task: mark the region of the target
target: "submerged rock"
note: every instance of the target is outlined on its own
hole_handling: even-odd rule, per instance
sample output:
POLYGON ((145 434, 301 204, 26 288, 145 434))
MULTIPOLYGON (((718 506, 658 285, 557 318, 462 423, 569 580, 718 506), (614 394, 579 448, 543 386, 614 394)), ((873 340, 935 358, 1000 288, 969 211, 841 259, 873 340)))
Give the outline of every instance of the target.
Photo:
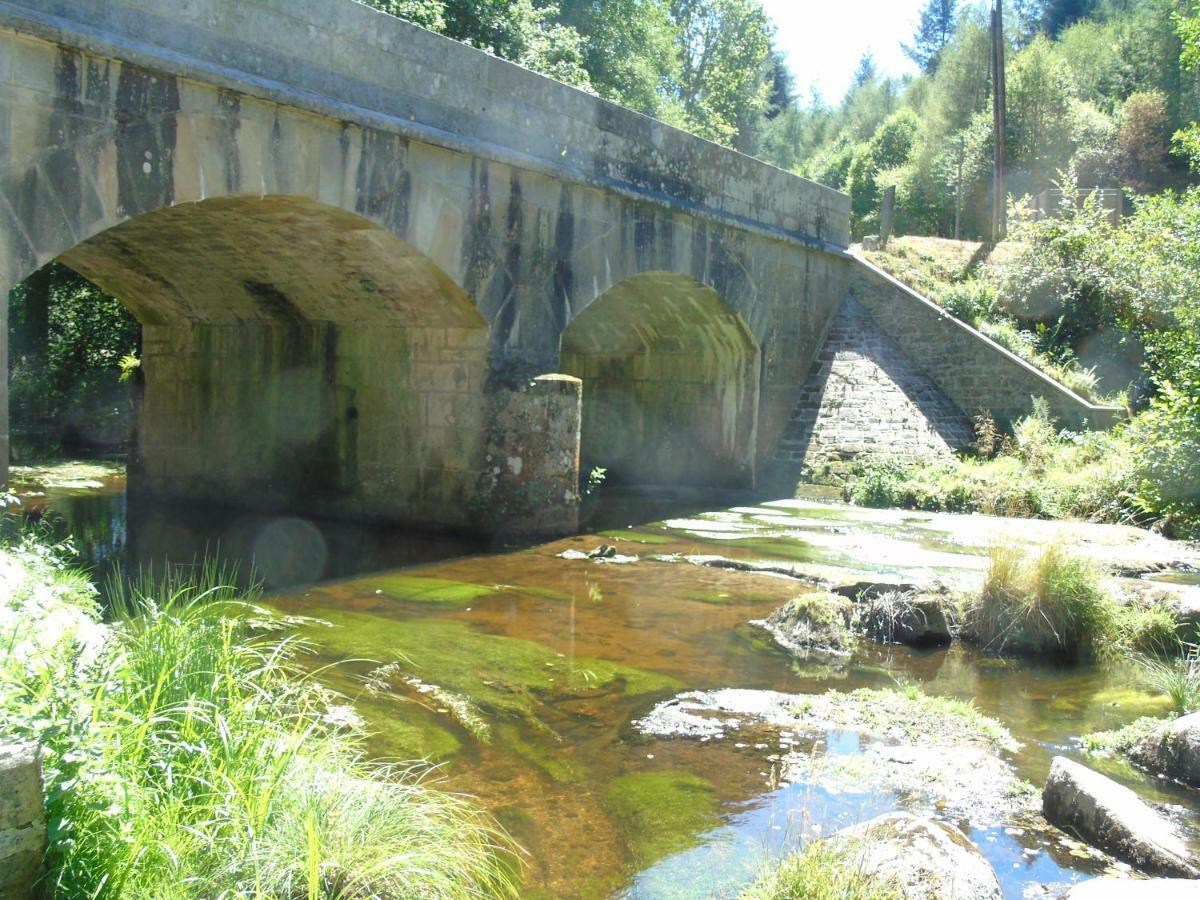
POLYGON ((1196 900, 1200 895, 1200 884, 1193 880, 1185 879, 1153 879, 1139 880, 1107 877, 1094 879, 1074 886, 1063 896, 1062 900, 1196 900))
POLYGON ((1129 755, 1133 760, 1154 772, 1178 780, 1194 787, 1200 787, 1200 712, 1187 715, 1165 724, 1130 749, 1129 755))
POLYGON ((813 651, 843 654, 848 653, 854 645, 853 621, 854 615, 854 603, 835 593, 814 592, 800 595, 773 612, 766 620, 754 623, 766 629, 783 648, 800 654, 813 651))
POLYGON ((864 601, 859 615, 865 633, 874 640, 920 647, 948 645, 952 639, 955 615, 953 607, 946 598, 933 594, 886 592, 864 601))
POLYGON ((1001 900, 1001 889, 995 871, 983 855, 960 830, 946 823, 934 821, 905 813, 891 813, 837 833, 829 840, 850 849, 855 867, 867 878, 893 886, 901 900, 1001 900))
POLYGON ((1062 757, 1055 757, 1043 793, 1043 814, 1049 822, 1084 839, 1089 843, 1151 874, 1192 878, 1200 877, 1200 871, 1191 861, 1189 851, 1169 821, 1141 800, 1132 790, 1093 770, 1062 757))
POLYGON ((848 693, 832 691, 823 695, 797 695, 765 690, 726 689, 707 692, 687 692, 656 705, 648 715, 633 724, 644 735, 718 740, 735 736, 745 743, 770 748, 775 770, 782 781, 818 784, 829 793, 895 792, 908 809, 960 818, 985 827, 1033 812, 1035 793, 996 752, 1019 747, 1001 724, 978 714, 967 703, 908 692, 864 689, 848 693), (762 734, 769 727, 777 736, 762 734))

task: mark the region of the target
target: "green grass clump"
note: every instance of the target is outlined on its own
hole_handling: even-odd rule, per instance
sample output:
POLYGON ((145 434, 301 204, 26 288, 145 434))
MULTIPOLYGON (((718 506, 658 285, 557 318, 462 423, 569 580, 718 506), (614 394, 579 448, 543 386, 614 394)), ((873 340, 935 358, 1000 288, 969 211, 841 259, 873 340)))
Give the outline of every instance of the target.
POLYGON ((1143 656, 1140 660, 1146 681, 1156 690, 1169 697, 1174 708, 1182 715, 1200 710, 1200 647, 1191 646, 1185 655, 1172 659, 1161 659, 1150 656, 1143 656))
POLYGON ((1044 656, 1072 660, 1094 657, 1117 644, 1121 633, 1118 606, 1101 583, 1101 575, 1091 562, 1073 555, 1055 544, 1032 556, 1013 546, 997 546, 991 552, 991 561, 979 594, 965 605, 965 633, 990 651, 1019 655, 1044 656))
POLYGON ((900 895, 896 888, 888 883, 865 874, 857 864, 853 849, 836 845, 828 841, 817 841, 809 844, 803 851, 789 856, 777 867, 763 875, 740 894, 740 900, 900 900, 900 895))
POLYGON ((113 619, 101 644, 88 647, 72 632, 35 655, 13 653, 13 642, 0 646, 0 732, 13 739, 38 741, 44 747, 47 820, 50 840, 44 891, 52 896, 141 898, 254 897, 364 898, 384 896, 513 897, 513 853, 507 839, 467 800, 430 788, 416 769, 376 767, 365 762, 352 715, 294 665, 302 644, 256 630, 265 615, 220 583, 187 584, 173 572, 155 585, 148 579, 126 585, 114 595, 113 619))
POLYGON ((894 689, 857 689, 846 696, 842 720, 847 724, 857 724, 869 730, 886 734, 902 733, 910 740, 920 743, 956 745, 974 742, 988 743, 1000 749, 1013 750, 1018 746, 1011 733, 997 720, 982 714, 971 700, 927 694, 916 684, 907 684, 894 689))
POLYGON ((1085 734, 1081 739, 1083 747, 1087 752, 1099 755, 1123 754, 1140 744, 1169 720, 1146 715, 1121 728, 1085 734))

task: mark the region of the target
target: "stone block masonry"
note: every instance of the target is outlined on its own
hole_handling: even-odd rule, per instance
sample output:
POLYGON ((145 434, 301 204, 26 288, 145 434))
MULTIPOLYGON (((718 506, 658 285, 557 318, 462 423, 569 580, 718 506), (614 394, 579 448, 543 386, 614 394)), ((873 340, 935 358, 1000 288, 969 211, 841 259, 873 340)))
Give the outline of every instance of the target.
MULTIPOLYGON (((1043 391, 1065 419, 1098 421, 1098 412, 848 258, 849 199, 844 195, 348 0, 5 0, 0 3, 0 297, 50 260, 61 260, 122 301, 142 323, 146 350, 130 491, 262 509, 505 533, 573 528, 580 457, 635 483, 754 487, 774 454, 831 318, 850 288, 882 329, 967 416, 986 406, 1005 417, 1028 411, 1030 395, 1043 391), (582 433, 578 381, 534 377, 564 371, 582 379, 582 433)), ((0 378, 0 484, 6 474, 7 386, 0 378)), ((911 437, 904 415, 887 424, 911 437)))
POLYGON ((0 900, 25 900, 33 896, 33 885, 40 872, 46 839, 40 750, 34 744, 0 744, 0 900))
POLYGON ((1001 424, 1009 424, 1030 413, 1034 396, 1046 400, 1051 413, 1064 428, 1108 428, 1123 415, 1119 408, 1096 405, 1077 395, 1059 383, 868 262, 857 259, 850 273, 849 290, 883 331, 898 343, 920 371, 929 377, 960 410, 972 417, 985 410, 1001 424))
POLYGON ((801 392, 791 420, 775 457, 773 469, 794 485, 800 478, 822 480, 864 456, 914 459, 947 456, 971 443, 973 432, 969 419, 878 325, 863 305, 848 296, 830 323, 826 339, 801 392))

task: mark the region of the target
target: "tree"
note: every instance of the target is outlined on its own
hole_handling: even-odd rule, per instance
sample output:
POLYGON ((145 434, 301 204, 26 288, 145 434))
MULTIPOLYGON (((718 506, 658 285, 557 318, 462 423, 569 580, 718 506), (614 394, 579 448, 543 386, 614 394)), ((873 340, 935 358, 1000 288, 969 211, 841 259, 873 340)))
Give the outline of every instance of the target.
POLYGON ((1165 97, 1158 91, 1132 93, 1123 106, 1116 135, 1117 172, 1128 186, 1141 193, 1155 192, 1162 189, 1167 183, 1170 173, 1168 150, 1170 124, 1165 97))
POLYGON ((936 71, 942 53, 954 34, 957 18, 957 0, 928 0, 921 12, 917 29, 914 35, 913 43, 901 45, 904 53, 921 68, 924 73, 931 74, 936 71))
POLYGON ((901 166, 908 161, 920 126, 919 119, 911 109, 903 109, 888 118, 879 128, 868 143, 858 149, 850 166, 848 190, 851 198, 851 210, 856 234, 860 236, 876 224, 881 196, 878 176, 886 170, 901 166))
POLYGON ((877 68, 871 51, 866 51, 860 58, 854 73, 850 90, 852 91, 865 86, 877 79, 877 68))
POLYGON ((1075 22, 1088 16, 1093 12, 1096 6, 1096 0, 1047 0, 1044 5, 1041 24, 1044 32, 1052 37, 1056 36, 1067 27, 1075 22))
MULTIPOLYGON (((1178 16, 1177 21, 1178 35, 1181 41, 1180 67, 1188 71, 1200 71, 1200 0, 1193 0, 1188 14, 1178 16)), ((1177 132, 1174 139, 1178 149, 1191 160, 1192 168, 1200 173, 1200 124, 1193 122, 1177 132)))
POLYGON ((582 40, 583 63, 588 73, 592 87, 602 96, 649 115, 668 118, 678 118, 667 106, 672 102, 672 86, 677 82, 680 68, 676 28, 665 0, 561 0, 559 21, 577 32, 582 40))
POLYGON ((681 66, 677 95, 688 125, 701 136, 749 151, 768 108, 771 89, 768 64, 772 53, 773 27, 759 0, 671 0, 670 10, 677 29, 681 66))

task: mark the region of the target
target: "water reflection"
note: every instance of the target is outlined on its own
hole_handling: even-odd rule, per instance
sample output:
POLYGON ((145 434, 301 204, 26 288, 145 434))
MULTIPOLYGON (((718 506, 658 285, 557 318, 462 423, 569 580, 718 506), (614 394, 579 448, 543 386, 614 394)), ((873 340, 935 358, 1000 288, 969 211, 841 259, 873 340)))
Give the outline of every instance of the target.
MULTIPOLYGON (((962 541, 933 530, 928 517, 874 517, 831 507, 752 506, 696 516, 673 498, 653 497, 655 513, 677 519, 515 550, 460 538, 197 507, 127 503, 118 480, 85 493, 49 490, 28 504, 53 507, 97 571, 200 558, 207 550, 254 566, 269 585, 276 608, 318 620, 303 631, 318 647, 313 666, 336 665, 322 676, 354 701, 374 733, 369 748, 378 757, 435 759, 448 786, 480 798, 529 851, 528 896, 731 897, 770 858, 802 841, 903 805, 892 792, 835 793, 820 783, 781 784, 764 752, 723 742, 647 739, 629 725, 657 701, 680 690, 740 687, 803 693, 915 684, 928 693, 968 699, 1010 729, 1024 746, 1008 758, 1023 778, 1040 787, 1054 753, 1080 757, 1078 735, 1167 711, 1161 699, 1141 689, 1131 669, 1045 666, 993 659, 960 647, 923 651, 866 644, 850 658, 799 660, 776 649, 749 623, 806 588, 800 582, 774 574, 689 564, 683 559, 715 555, 831 566, 870 565, 872 548, 886 548, 889 570, 970 571, 976 564, 962 541), (559 558, 564 549, 587 550, 610 540, 639 562, 623 565, 559 558), (366 689, 367 677, 388 663, 400 666, 381 686, 366 689), (425 694, 414 684, 437 684, 445 694, 425 694), (450 702, 462 698, 476 722, 450 702)), ((1035 829, 987 828, 972 834, 999 874, 1007 898, 1019 898, 1030 884, 1070 882, 1093 872, 1095 866, 1060 850, 1035 829)), ((1111 761, 1103 769, 1153 800, 1191 806, 1190 794, 1111 761)), ((832 731, 821 739, 827 753, 852 754, 859 749, 856 734, 832 731)), ((651 519, 629 498, 623 512, 608 508, 606 526, 651 519)))

